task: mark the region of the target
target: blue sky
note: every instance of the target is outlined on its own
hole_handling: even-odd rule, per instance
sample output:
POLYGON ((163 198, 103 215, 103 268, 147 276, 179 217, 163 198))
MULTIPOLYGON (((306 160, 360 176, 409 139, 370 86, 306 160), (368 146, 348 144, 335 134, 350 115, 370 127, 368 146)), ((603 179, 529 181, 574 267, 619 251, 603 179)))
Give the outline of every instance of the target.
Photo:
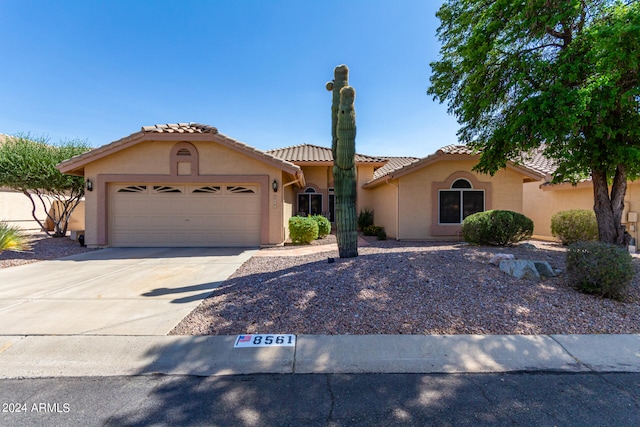
POLYGON ((357 151, 363 154, 425 156, 445 145, 456 143, 457 122, 443 106, 426 94, 431 71, 428 64, 438 58, 439 43, 436 37, 438 0, 207 0, 153 1, 133 0, 0 0, 0 47, 2 54, 0 104, 0 133, 45 135, 53 142, 72 139, 86 139, 93 146, 103 145, 140 130, 140 126, 161 123, 198 122, 216 126, 222 133, 264 150, 306 143, 330 146, 330 94, 324 84, 332 79, 334 66, 345 63, 350 67, 350 84, 356 89, 357 151))

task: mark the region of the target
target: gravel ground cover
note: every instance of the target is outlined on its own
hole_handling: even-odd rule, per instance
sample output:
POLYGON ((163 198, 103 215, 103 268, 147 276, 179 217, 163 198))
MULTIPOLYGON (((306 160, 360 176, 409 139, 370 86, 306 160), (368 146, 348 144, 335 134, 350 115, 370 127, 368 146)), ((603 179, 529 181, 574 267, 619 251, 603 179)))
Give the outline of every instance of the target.
POLYGON ((0 252, 0 268, 6 268, 35 262, 45 260, 58 258, 85 252, 93 250, 82 246, 77 242, 73 241, 66 237, 57 238, 49 237, 43 232, 37 233, 30 236, 30 240, 32 248, 28 251, 20 252, 6 251, 0 252))
MULTIPOLYGON (((282 256, 288 251, 295 255, 296 246, 267 249, 248 261, 206 299, 170 333, 176 335, 229 335, 247 333, 342 334, 571 334, 640 333, 640 275, 636 274, 626 301, 618 302, 580 293, 568 286, 565 275, 538 281, 514 279, 487 262, 495 253, 513 253, 517 258, 547 261, 556 269, 565 270, 565 248, 558 244, 536 241, 510 248, 475 246, 459 243, 377 241, 368 238, 368 246, 359 247, 359 258, 340 259, 336 250, 300 256, 282 256)), ((336 238, 330 235, 315 245, 334 243, 336 238)), ((640 259, 636 256, 634 260, 637 273, 640 269, 640 259)))
MULTIPOLYGON (((325 245, 335 244, 335 235, 312 243, 316 250, 330 250, 300 256, 298 246, 265 249, 248 261, 206 299, 170 333, 181 335, 232 335, 244 333, 351 334, 561 334, 640 333, 640 274, 636 274, 626 300, 618 302, 580 293, 568 286, 565 275, 539 281, 514 279, 487 262, 495 253, 512 253, 519 259, 533 259, 547 261, 556 269, 564 270, 565 248, 558 244, 537 241, 511 248, 474 246, 461 243, 377 241, 366 237, 367 245, 359 248, 359 258, 339 259, 337 251, 325 245)), ((90 251, 67 238, 52 238, 39 233, 32 236, 32 250, 25 252, 0 252, 0 269, 90 251)), ((640 256, 634 255, 635 272, 640 272, 640 256)))

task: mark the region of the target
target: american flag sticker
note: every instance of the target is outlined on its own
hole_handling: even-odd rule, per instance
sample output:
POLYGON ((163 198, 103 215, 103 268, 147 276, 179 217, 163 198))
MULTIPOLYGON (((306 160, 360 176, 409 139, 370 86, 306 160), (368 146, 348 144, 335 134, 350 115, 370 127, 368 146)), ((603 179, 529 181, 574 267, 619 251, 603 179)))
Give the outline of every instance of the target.
POLYGON ((252 335, 240 335, 237 337, 236 344, 241 343, 246 343, 251 341, 252 335))
POLYGON ((295 334, 254 334, 252 335, 238 335, 235 341, 234 348, 263 347, 290 346, 295 346, 296 338, 295 334))

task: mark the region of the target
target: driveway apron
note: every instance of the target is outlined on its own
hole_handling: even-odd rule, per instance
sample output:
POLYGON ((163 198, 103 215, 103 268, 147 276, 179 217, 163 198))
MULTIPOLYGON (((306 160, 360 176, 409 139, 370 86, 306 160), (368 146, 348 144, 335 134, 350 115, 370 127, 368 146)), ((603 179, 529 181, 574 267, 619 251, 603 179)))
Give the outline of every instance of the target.
POLYGON ((256 249, 236 248, 109 248, 55 260, 45 261, 0 270, 0 335, 165 335, 217 287, 223 283, 231 274, 255 253, 256 249))

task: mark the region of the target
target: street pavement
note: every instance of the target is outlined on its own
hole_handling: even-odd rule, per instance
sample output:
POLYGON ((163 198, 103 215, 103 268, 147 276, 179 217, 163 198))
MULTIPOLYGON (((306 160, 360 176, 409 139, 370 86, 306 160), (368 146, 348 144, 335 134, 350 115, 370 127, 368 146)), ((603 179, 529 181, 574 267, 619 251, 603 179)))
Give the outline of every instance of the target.
POLYGON ((7 426, 234 426, 574 426, 640 426, 640 373, 557 373, 539 372, 502 374, 307 374, 287 375, 269 374, 213 377, 148 375, 129 377, 94 377, 0 380, 0 401, 6 409, 0 415, 0 425, 7 426), (4 406, 16 402, 20 406, 4 406))

